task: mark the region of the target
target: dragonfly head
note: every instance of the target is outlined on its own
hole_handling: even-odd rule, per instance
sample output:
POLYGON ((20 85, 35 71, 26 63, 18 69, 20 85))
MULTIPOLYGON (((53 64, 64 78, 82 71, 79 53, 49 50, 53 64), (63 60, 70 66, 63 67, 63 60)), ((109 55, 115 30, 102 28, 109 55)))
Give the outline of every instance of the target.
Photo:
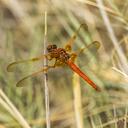
POLYGON ((53 50, 57 49, 57 45, 53 44, 54 45, 49 45, 47 46, 47 50, 48 52, 52 52, 53 50))

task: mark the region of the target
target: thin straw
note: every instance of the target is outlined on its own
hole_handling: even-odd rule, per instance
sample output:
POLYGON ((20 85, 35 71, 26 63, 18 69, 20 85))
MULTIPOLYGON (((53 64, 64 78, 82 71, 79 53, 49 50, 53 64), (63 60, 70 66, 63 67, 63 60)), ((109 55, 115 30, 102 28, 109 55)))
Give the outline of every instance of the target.
POLYGON ((117 50, 117 53, 121 61, 122 66, 126 72, 124 73, 128 73, 128 66, 126 58, 121 48, 120 46, 119 48, 119 44, 117 39, 112 28, 110 21, 104 8, 103 0, 96 0, 100 10, 102 18, 103 18, 106 28, 108 32, 109 36, 112 41, 113 45, 114 45, 116 50, 117 50))
MULTIPOLYGON (((49 128, 50 128, 50 117, 49 102, 49 96, 48 81, 48 76, 47 72, 44 72, 44 79, 45 93, 45 102, 46 116, 46 127, 49 128)), ((46 54, 46 50, 47 38, 47 11, 45 11, 45 22, 44 37, 44 45, 43 43, 44 47, 44 52, 43 50, 44 54, 46 54)), ((44 64, 43 62, 44 67, 47 67, 48 64, 47 59, 44 59, 44 64)))

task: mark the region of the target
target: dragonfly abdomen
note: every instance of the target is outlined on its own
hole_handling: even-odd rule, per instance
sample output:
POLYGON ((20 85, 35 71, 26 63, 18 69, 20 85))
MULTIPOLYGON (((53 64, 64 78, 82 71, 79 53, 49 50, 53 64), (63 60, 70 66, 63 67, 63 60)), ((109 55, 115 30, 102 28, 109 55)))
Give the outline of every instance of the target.
POLYGON ((69 60, 68 62, 67 60, 67 63, 72 70, 80 76, 82 77, 80 78, 82 78, 90 85, 97 91, 102 91, 100 89, 90 78, 77 67, 73 62, 69 60))

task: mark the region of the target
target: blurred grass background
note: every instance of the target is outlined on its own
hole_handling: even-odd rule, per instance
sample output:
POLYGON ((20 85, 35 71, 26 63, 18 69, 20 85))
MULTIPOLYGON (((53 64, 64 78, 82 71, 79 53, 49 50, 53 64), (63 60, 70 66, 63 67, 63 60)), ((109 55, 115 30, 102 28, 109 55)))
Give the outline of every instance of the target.
POLYGON ((78 28, 81 23, 86 23, 88 26, 88 30, 82 29, 79 34, 77 39, 74 44, 73 49, 76 50, 89 44, 93 41, 96 40, 100 42, 101 46, 96 55, 90 55, 88 61, 82 56, 78 58, 77 63, 79 66, 81 63, 85 66, 80 67, 85 72, 102 88, 102 92, 98 93, 90 87, 80 78, 76 78, 71 70, 67 67, 54 69, 48 72, 49 78, 48 83, 49 85, 50 101, 51 127, 56 128, 72 128, 77 127, 74 112, 74 98, 77 98, 73 92, 75 86, 80 86, 81 94, 81 98, 79 97, 81 101, 82 111, 81 109, 83 123, 83 127, 92 128, 128 128, 128 112, 128 96, 127 63, 120 58, 120 54, 118 54, 119 48, 127 61, 128 54, 128 33, 127 35, 128 27, 128 0, 120 1, 122 0, 113 0, 103 1, 105 10, 111 24, 110 28, 112 29, 115 34, 116 42, 119 47, 115 47, 111 34, 106 26, 106 23, 99 8, 98 0, 67 0, 63 1, 57 0, 28 0, 24 1, 16 0, 11 1, 9 0, 0 0, 0 90, 0 128, 14 128, 27 127, 18 122, 17 118, 21 119, 14 113, 13 109, 9 109, 10 106, 5 99, 3 95, 5 94, 10 100, 14 106, 18 109, 25 120, 29 123, 32 128, 37 128, 46 127, 45 120, 44 90, 43 81, 43 75, 30 79, 24 88, 17 88, 15 85, 19 79, 36 70, 41 68, 42 62, 40 63, 24 65, 19 68, 13 73, 8 73, 6 70, 7 65, 12 62, 18 60, 25 59, 37 56, 43 53, 44 20, 44 13, 47 9, 48 14, 47 18, 48 30, 47 37, 49 42, 55 44, 59 47, 63 47, 68 39, 70 38, 74 31, 78 28))

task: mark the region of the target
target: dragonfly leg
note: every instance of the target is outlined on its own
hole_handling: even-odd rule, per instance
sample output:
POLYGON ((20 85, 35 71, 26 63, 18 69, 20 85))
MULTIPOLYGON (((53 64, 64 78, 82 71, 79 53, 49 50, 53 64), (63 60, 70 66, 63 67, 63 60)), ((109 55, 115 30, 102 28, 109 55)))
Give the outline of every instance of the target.
POLYGON ((75 53, 71 53, 70 56, 70 60, 71 58, 72 62, 76 62, 75 61, 77 57, 77 54, 75 53))
POLYGON ((83 23, 85 24, 81 24, 74 34, 72 36, 67 42, 65 46, 65 49, 67 52, 71 52, 72 48, 72 46, 81 28, 84 27, 87 29, 88 29, 88 28, 87 24, 83 23))
POLYGON ((57 67, 54 65, 50 65, 52 66, 48 66, 44 68, 43 67, 43 72, 47 72, 49 69, 57 67))
POLYGON ((55 67, 59 66, 58 63, 59 62, 56 58, 54 65, 49 65, 43 68, 43 71, 46 72, 51 68, 55 68, 55 67))

